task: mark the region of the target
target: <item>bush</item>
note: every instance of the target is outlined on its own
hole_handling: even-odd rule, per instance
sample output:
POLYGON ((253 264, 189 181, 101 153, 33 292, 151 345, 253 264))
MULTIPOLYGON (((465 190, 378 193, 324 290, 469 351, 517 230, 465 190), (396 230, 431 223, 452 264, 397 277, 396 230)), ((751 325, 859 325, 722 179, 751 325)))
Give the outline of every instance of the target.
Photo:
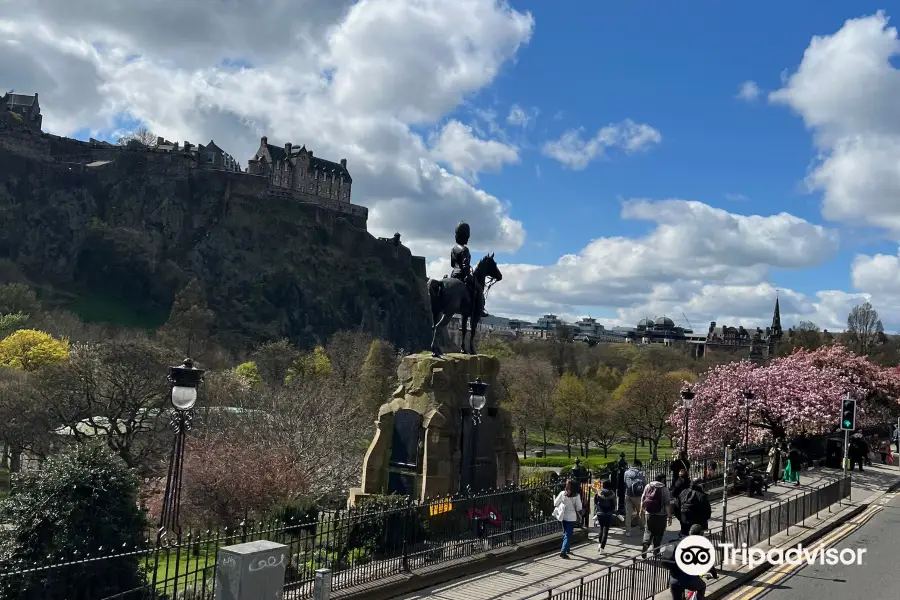
MULTIPOLYGON (((75 560, 100 553, 133 551, 142 547, 147 524, 144 514, 138 507, 138 480, 122 461, 101 445, 80 445, 47 461, 43 470, 27 472, 17 478, 8 498, 0 503, 0 519, 13 526, 1 545, 0 571, 20 569, 75 560)), ((77 598, 106 597, 145 585, 144 569, 138 556, 131 555, 33 572, 5 579, 0 590, 0 598, 72 598, 73 590, 78 592, 77 598)))
POLYGON ((346 517, 349 528, 349 532, 341 547, 341 554, 348 555, 358 549, 364 549, 376 557, 398 556, 404 545, 428 539, 430 533, 428 520, 429 516, 427 507, 408 506, 406 500, 397 496, 372 496, 361 501, 359 505, 347 513, 346 517))

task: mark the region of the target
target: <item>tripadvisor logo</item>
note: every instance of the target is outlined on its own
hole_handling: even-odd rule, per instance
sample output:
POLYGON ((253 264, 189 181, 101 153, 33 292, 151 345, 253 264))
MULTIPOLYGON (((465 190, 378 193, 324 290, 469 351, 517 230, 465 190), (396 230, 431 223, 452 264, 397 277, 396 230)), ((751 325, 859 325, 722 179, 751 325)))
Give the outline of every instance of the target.
POLYGON ((766 551, 759 548, 749 547, 745 544, 740 547, 730 544, 723 544, 724 556, 724 562, 731 564, 747 565, 752 568, 767 562, 772 565, 788 565, 792 566, 809 565, 847 566, 854 565, 863 565, 863 559, 866 549, 855 549, 847 548, 841 549, 820 547, 810 550, 799 545, 785 550, 779 549, 773 549, 766 551))
MULTIPOLYGON (((767 562, 772 565, 788 565, 792 566, 809 565, 862 565, 866 549, 856 549, 816 548, 812 550, 799 546, 785 550, 779 549, 772 549, 768 551, 758 548, 749 547, 745 544, 738 547, 733 544, 721 544, 720 548, 723 552, 724 563, 741 566, 745 565, 754 568, 767 562)), ((679 542, 675 549, 674 558, 677 565, 682 572, 690 576, 703 576, 710 572, 715 564, 717 555, 716 548, 712 542, 703 536, 694 535, 686 537, 679 542)))

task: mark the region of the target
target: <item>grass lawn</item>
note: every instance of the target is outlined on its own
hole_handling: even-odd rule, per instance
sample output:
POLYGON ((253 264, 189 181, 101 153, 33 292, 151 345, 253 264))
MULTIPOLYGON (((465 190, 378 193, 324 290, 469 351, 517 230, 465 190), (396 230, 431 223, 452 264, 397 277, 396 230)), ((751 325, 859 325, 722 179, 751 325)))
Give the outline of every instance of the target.
POLYGON ((180 552, 177 558, 174 549, 168 552, 160 552, 158 560, 153 556, 146 559, 147 577, 148 582, 152 581, 154 566, 156 570, 156 587, 160 590, 180 590, 191 584, 201 585, 205 577, 212 577, 216 559, 216 551, 214 545, 210 544, 208 554, 203 546, 197 554, 192 553, 188 554, 183 547, 180 552), (205 576, 203 572, 205 568, 207 572, 205 576))
MULTIPOLYGON (((581 457, 587 468, 593 469, 598 468, 610 462, 618 459, 620 453, 624 452, 629 463, 635 458, 634 444, 617 444, 610 448, 605 457, 602 449, 591 448, 586 459, 582 455, 581 457)), ((548 457, 540 458, 535 458, 532 451, 541 449, 541 445, 537 444, 528 448, 529 458, 520 460, 520 465, 547 467, 564 467, 574 463, 575 458, 579 456, 577 447, 573 447, 571 460, 566 452, 551 452, 548 457)), ((658 458, 662 460, 668 460, 676 450, 668 443, 668 439, 662 440, 658 449, 658 458)), ((651 458, 649 445, 643 447, 638 444, 636 457, 646 464, 651 458)))

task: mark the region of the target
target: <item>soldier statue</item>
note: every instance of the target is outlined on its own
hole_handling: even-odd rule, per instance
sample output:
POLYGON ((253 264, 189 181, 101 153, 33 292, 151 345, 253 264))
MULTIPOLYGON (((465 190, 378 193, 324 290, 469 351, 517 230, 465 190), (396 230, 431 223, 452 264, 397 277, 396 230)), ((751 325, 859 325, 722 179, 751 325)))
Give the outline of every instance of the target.
POLYGON ((470 226, 464 222, 460 222, 455 231, 455 239, 456 243, 451 252, 451 277, 462 281, 469 290, 473 301, 473 312, 480 307, 482 319, 490 315, 484 310, 484 291, 473 276, 471 264, 471 255, 467 246, 470 236, 470 226))

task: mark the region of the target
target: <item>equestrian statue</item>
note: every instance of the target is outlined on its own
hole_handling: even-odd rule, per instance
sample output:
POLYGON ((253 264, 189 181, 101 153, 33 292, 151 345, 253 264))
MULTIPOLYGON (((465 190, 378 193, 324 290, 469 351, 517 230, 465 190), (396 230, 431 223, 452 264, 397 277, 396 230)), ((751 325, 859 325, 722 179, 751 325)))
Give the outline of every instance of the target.
POLYGON ((441 356, 442 352, 437 342, 438 334, 445 329, 448 322, 454 315, 459 314, 461 318, 461 353, 476 354, 474 340, 478 322, 489 314, 485 311, 485 286, 489 278, 488 288, 503 277, 494 259, 494 254, 485 255, 473 269, 471 265, 471 255, 467 246, 470 236, 470 227, 466 222, 460 222, 455 231, 456 243, 451 252, 451 275, 440 280, 429 279, 428 289, 433 319, 433 336, 431 349, 434 356, 441 356), (468 352, 465 343, 469 320, 471 319, 471 330, 468 352))

